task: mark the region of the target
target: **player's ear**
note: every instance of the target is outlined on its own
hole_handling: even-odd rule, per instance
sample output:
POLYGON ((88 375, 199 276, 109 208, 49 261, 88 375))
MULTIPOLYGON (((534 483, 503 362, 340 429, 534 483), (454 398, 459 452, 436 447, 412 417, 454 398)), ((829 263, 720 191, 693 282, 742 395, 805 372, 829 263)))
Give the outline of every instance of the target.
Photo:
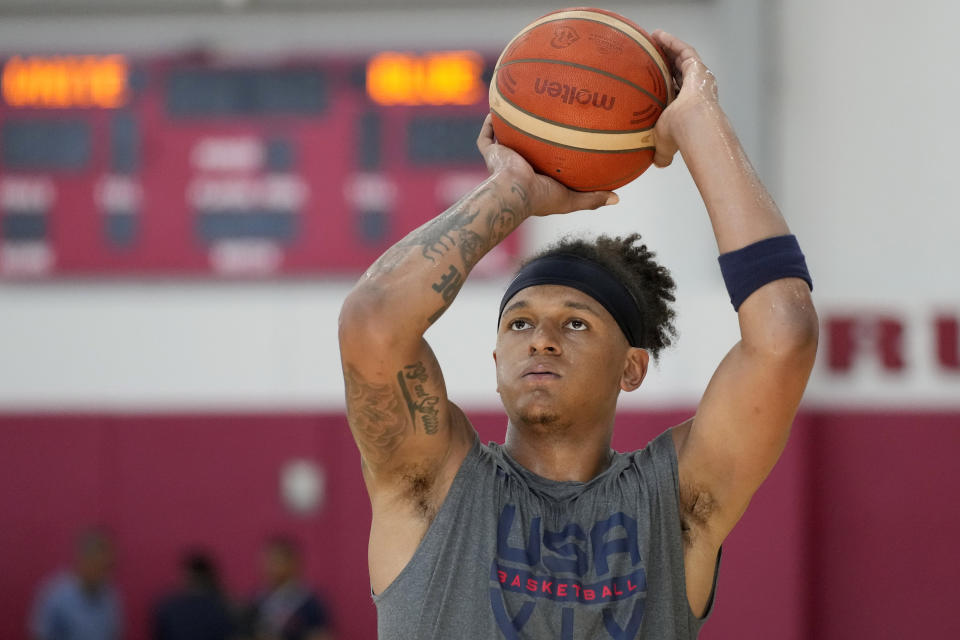
POLYGON ((645 349, 633 347, 629 347, 625 360, 623 373, 620 382, 621 389, 628 392, 635 390, 640 386, 646 374, 649 363, 649 354, 645 349))
MULTIPOLYGON (((496 367, 497 360, 497 356, 496 349, 494 349, 492 353, 493 359, 496 367)), ((497 381, 496 391, 499 395, 500 390, 499 387, 499 374, 497 377, 498 383, 497 381)))

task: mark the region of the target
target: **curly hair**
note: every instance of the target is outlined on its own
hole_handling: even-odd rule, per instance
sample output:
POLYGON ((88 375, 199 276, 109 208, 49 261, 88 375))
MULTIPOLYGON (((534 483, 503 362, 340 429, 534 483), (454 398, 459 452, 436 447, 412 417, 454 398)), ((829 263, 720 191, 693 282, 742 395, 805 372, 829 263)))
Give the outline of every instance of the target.
POLYGON ((638 232, 624 237, 601 235, 592 241, 583 238, 565 237, 547 247, 525 262, 524 266, 537 259, 556 254, 571 254, 594 262, 604 267, 620 280, 632 295, 641 312, 644 330, 640 344, 657 360, 661 350, 671 345, 678 334, 674 324, 675 312, 672 307, 676 285, 668 269, 655 262, 656 254, 648 249, 645 244, 639 244, 641 237, 638 232))

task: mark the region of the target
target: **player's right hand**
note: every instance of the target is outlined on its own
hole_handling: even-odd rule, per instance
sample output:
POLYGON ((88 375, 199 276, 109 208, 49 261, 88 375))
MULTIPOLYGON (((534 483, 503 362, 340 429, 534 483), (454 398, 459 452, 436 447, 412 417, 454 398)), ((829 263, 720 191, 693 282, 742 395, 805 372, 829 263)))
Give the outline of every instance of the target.
POLYGON ((581 192, 572 190, 550 177, 536 172, 520 154, 495 140, 493 131, 492 116, 488 113, 478 137, 477 145, 491 174, 503 174, 513 180, 513 185, 523 190, 527 208, 526 215, 542 216, 566 213, 582 210, 593 210, 602 206, 619 202, 619 197, 611 191, 581 192))

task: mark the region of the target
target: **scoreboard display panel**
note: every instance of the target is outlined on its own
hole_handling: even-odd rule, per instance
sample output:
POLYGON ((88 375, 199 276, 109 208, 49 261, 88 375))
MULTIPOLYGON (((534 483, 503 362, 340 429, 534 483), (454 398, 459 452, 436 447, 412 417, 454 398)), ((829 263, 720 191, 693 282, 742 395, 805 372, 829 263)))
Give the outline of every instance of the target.
MULTIPOLYGON (((246 276, 355 274, 407 233, 452 204, 488 175, 474 143, 487 108, 486 87, 493 59, 468 51, 417 53, 384 52, 369 57, 221 60, 193 54, 144 59, 121 56, 10 56, 3 58, 0 109, 0 278, 69 275, 246 276)), ((481 263, 483 271, 500 272, 512 264, 518 240, 513 236, 481 263)))

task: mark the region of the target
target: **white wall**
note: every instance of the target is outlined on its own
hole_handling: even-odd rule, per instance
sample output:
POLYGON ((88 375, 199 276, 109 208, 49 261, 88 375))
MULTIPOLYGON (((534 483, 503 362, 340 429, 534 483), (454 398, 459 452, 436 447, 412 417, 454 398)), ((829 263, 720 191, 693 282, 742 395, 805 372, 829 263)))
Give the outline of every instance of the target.
POLYGON ((809 0, 783 4, 783 65, 788 74, 780 105, 781 144, 778 157, 782 204, 796 214, 792 220, 798 232, 819 237, 805 248, 818 276, 818 293, 829 298, 859 297, 881 302, 909 293, 958 302, 960 265, 956 256, 960 225, 955 196, 960 138, 956 109, 960 88, 952 68, 960 47, 952 29, 960 20, 960 4, 946 0, 927 0, 921 3, 809 0))
POLYGON ((782 65, 784 76, 778 109, 778 197, 803 245, 816 282, 816 299, 821 310, 838 312, 876 310, 904 318, 908 370, 899 375, 886 373, 868 360, 854 376, 837 377, 824 371, 822 357, 808 395, 821 403, 960 406, 960 375, 940 372, 933 361, 931 317, 938 312, 960 315, 960 218, 957 214, 956 192, 960 133, 955 114, 960 88, 952 69, 960 48, 952 30, 960 21, 960 4, 946 0, 926 0, 920 3, 810 0, 782 2, 782 65))
MULTIPOLYGON (((610 6, 650 29, 661 25, 696 44, 721 81, 721 96, 748 149, 801 240, 816 281, 816 298, 821 311, 883 307, 905 312, 919 328, 932 308, 960 309, 960 258, 954 250, 960 231, 950 190, 957 130, 950 110, 960 91, 951 77, 951 60, 960 49, 946 30, 960 18, 960 7, 946 2, 925 2, 925 12, 888 1, 781 0, 775 11, 759 0, 720 0, 707 4, 610 6)), ((69 282, 0 285, 0 410, 121 409, 127 410, 333 408, 343 405, 335 333, 336 314, 349 282, 316 281, 247 283, 69 282)), ((412 47, 499 48, 524 24, 553 7, 539 5, 504 11, 258 16, 83 19, 6 19, 0 23, 0 47, 7 51, 157 50, 201 44, 229 54, 412 47)), ((623 400, 631 406, 688 405, 696 401, 716 363, 736 338, 736 317, 728 306, 715 264, 716 249, 695 189, 680 162, 669 169, 650 172, 622 191, 623 202, 614 210, 527 222, 530 248, 568 229, 640 230, 678 279, 681 339, 641 389, 623 400)), ((428 335, 445 368, 451 397, 470 407, 496 406, 491 359, 495 309, 505 281, 470 281, 453 308, 428 335)), ((866 362, 857 376, 839 379, 822 370, 815 375, 809 394, 813 402, 916 402, 960 406, 960 380, 937 374, 928 360, 927 336, 919 329, 909 335, 915 365, 905 378, 883 374, 866 362)))

